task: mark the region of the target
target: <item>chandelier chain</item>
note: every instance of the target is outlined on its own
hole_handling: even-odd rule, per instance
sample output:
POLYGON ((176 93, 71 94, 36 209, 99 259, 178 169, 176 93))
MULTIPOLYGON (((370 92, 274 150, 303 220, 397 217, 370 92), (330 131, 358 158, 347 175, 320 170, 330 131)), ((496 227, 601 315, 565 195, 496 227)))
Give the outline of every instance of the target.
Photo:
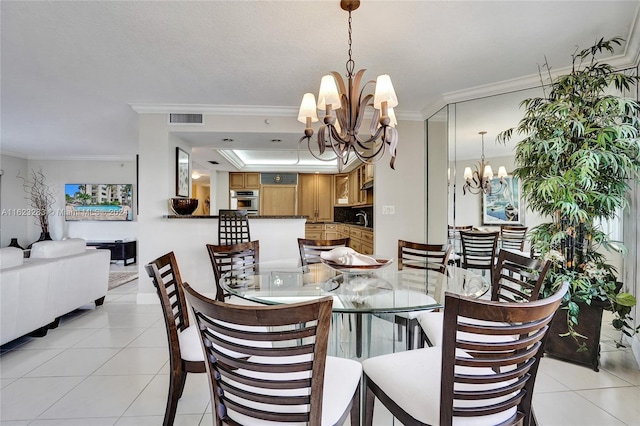
POLYGON ((351 10, 349 10, 348 27, 348 60, 346 64, 347 76, 352 76, 355 68, 355 63, 352 58, 352 23, 351 10))

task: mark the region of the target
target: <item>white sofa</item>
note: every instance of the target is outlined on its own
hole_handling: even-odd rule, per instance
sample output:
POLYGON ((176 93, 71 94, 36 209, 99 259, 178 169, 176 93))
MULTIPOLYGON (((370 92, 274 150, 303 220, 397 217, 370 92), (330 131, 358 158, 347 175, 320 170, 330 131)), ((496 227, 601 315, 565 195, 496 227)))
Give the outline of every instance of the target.
POLYGON ((22 250, 10 247, 0 249, 0 345, 27 334, 44 335, 50 327, 55 327, 60 317, 84 305, 91 303, 101 305, 107 292, 110 260, 110 250, 87 249, 85 239, 68 239, 60 241, 43 241, 32 244, 30 258, 24 259, 22 250))

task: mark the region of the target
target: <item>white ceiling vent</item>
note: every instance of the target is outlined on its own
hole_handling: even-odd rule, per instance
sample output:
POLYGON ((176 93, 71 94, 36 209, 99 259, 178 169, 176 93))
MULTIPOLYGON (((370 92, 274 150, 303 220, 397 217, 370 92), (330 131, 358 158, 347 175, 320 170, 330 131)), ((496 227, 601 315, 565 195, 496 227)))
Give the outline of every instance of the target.
POLYGON ((204 124, 203 114, 190 114, 179 113, 175 114, 169 114, 169 124, 204 124))

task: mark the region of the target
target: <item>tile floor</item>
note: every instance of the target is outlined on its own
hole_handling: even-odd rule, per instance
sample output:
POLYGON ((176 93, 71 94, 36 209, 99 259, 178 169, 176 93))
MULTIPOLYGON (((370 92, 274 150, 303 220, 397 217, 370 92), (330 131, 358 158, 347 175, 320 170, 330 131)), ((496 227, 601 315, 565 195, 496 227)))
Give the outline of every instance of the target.
MULTIPOLYGON (((57 329, 52 330, 43 338, 23 338, 2 347, 0 357, 0 426, 53 426, 162 425, 168 382, 168 355, 163 321, 159 305, 136 305, 137 280, 109 291, 104 305, 96 309, 91 305, 65 317, 57 329)), ((604 321, 600 372, 548 358, 542 360, 534 397, 534 403, 540 426, 598 425, 640 425, 640 371, 630 351, 617 349, 613 343, 616 335, 604 321)), ((208 386, 204 374, 190 374, 178 408, 175 426, 212 425, 208 386)), ((382 407, 376 407, 375 425, 393 425, 393 419, 382 407)))

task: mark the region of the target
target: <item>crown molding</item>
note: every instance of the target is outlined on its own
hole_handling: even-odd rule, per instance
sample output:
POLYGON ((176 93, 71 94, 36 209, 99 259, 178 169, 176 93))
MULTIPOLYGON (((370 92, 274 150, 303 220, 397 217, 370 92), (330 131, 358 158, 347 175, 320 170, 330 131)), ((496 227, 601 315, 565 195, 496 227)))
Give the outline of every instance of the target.
POLYGON ((102 155, 80 156, 62 156, 55 155, 51 156, 30 156, 26 157, 27 160, 40 161, 135 161, 137 155, 102 155))

